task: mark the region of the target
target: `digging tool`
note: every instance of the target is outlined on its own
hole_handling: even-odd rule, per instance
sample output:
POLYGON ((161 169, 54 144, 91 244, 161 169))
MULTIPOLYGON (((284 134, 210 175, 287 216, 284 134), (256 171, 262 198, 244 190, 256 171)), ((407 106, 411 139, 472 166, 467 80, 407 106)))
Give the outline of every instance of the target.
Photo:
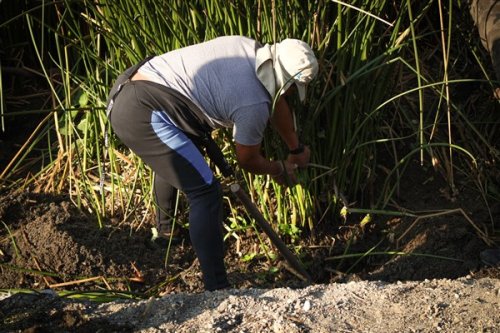
POLYGON ((230 185, 230 189, 243 204, 248 212, 255 220, 259 226, 267 235, 278 250, 291 266, 292 269, 304 280, 310 283, 312 281, 310 276, 294 254, 289 250, 285 244, 279 237, 246 193, 244 192, 239 184, 234 183, 230 185))
MULTIPOLYGON (((283 256, 297 275, 307 282, 312 282, 311 278, 298 259, 287 247, 263 216, 258 209, 238 183, 234 183, 230 185, 230 189, 243 204, 250 215, 255 219, 257 223, 267 235, 278 250, 283 256)), ((209 135, 204 137, 203 144, 207 154, 210 158, 217 166, 223 175, 231 179, 234 179, 234 171, 224 157, 218 146, 209 135)))

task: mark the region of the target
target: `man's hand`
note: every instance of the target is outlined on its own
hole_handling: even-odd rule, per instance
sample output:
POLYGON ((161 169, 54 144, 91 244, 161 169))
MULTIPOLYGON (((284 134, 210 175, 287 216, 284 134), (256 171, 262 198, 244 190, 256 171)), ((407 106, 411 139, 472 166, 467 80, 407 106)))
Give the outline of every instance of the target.
POLYGON ((288 162, 292 164, 296 164, 299 168, 306 168, 309 162, 310 158, 311 152, 308 146, 304 146, 304 150, 302 153, 298 154, 289 154, 287 159, 287 163, 288 162))
POLYGON ((277 161, 277 163, 280 163, 281 167, 281 171, 279 174, 271 175, 272 179, 277 183, 282 186, 289 187, 291 187, 297 184, 297 179, 295 173, 298 167, 298 165, 284 160, 285 161, 277 161))

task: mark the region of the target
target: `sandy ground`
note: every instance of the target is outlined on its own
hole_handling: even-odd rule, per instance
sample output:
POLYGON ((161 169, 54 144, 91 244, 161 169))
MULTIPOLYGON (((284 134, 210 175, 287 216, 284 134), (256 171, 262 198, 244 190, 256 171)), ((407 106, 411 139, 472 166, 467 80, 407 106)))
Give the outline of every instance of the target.
MULTIPOLYGON (((50 324, 45 320, 28 328, 25 332, 67 331, 86 332, 91 330, 106 332, 329 332, 500 332, 500 280, 488 278, 477 279, 466 277, 455 280, 440 279, 415 282, 384 283, 371 281, 352 282, 341 284, 314 285, 296 290, 286 288, 268 289, 233 289, 192 294, 180 293, 142 301, 118 301, 102 304, 86 302, 78 302, 49 295, 16 295, 0 301, 0 309, 4 315, 14 317, 8 310, 30 308, 32 313, 45 313, 50 319, 50 324)), ((17 312, 17 316, 28 315, 17 312)))

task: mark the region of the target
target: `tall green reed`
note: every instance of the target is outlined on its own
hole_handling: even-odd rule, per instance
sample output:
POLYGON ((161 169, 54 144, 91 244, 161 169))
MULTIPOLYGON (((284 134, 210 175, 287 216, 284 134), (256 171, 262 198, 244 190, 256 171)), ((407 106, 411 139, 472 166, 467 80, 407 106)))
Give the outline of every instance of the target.
MULTIPOLYGON (((20 14, 9 22, 26 24, 31 30, 31 42, 38 55, 39 69, 45 77, 51 93, 51 115, 37 131, 36 135, 2 175, 11 180, 34 152, 35 143, 46 139, 48 146, 44 149, 40 172, 24 184, 36 184, 39 190, 68 191, 75 202, 95 213, 101 226, 106 215, 118 215, 139 225, 148 217, 154 207, 149 170, 114 137, 104 112, 106 96, 114 79, 124 69, 148 55, 157 54, 226 34, 241 34, 268 43, 288 37, 302 39, 310 43, 316 51, 320 64, 320 75, 310 86, 307 106, 292 101, 301 139, 312 147, 312 166, 300 173, 301 185, 291 189, 280 188, 267 177, 241 173, 252 198, 268 220, 275 221, 281 231, 295 238, 303 227, 312 229, 323 220, 336 220, 340 206, 348 204, 347 199, 360 199, 360 205, 383 209, 402 175, 405 158, 395 157, 395 169, 378 198, 365 198, 373 185, 380 146, 398 147, 398 143, 418 139, 420 153, 429 152, 434 146, 424 139, 430 125, 425 114, 423 89, 431 89, 436 95, 445 99, 472 131, 481 132, 440 88, 453 83, 447 78, 437 82, 421 70, 419 27, 424 23, 428 9, 437 4, 435 0, 418 3, 407 1, 396 6, 390 1, 267 1, 152 1, 123 0, 77 1, 64 0, 60 2, 43 2, 38 7, 20 14), (413 83, 403 86, 401 76, 403 71, 408 72, 416 79, 420 114, 417 128, 412 128, 409 134, 398 131, 414 119, 412 112, 398 109, 401 94, 390 94, 397 87, 412 91, 413 83), (108 133, 109 147, 104 146, 104 133, 108 133), (101 187, 98 180, 105 180, 101 187)), ((278 159, 286 158, 286 150, 271 132, 264 143, 268 156, 278 159)), ((215 134, 233 165, 232 144, 223 130, 215 134)), ((490 145, 491 139, 482 135, 480 139, 490 145)), ((454 146, 449 138, 447 146, 450 150, 454 146)))

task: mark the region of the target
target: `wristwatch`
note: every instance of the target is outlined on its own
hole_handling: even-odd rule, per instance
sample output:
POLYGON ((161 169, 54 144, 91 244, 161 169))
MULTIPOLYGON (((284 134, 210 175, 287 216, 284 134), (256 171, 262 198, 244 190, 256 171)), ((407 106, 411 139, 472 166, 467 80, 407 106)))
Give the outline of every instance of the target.
POLYGON ((300 154, 304 152, 305 148, 304 144, 300 143, 299 143, 298 147, 294 149, 289 151, 289 154, 296 155, 300 154))

